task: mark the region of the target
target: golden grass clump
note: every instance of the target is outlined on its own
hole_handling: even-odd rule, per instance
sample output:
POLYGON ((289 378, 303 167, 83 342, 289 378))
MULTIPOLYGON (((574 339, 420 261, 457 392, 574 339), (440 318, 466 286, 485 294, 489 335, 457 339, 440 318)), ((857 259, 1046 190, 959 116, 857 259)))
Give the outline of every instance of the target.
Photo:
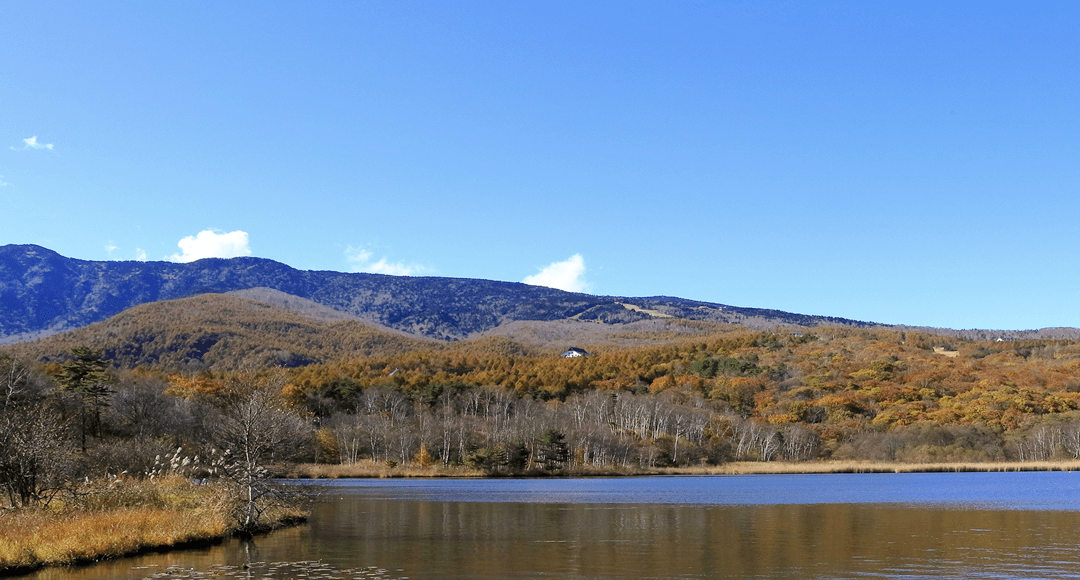
POLYGON ((134 480, 124 481, 114 480, 107 485, 91 486, 75 497, 53 504, 46 508, 0 509, 0 573, 53 565, 71 564, 113 558, 149 550, 173 548, 180 545, 217 540, 231 533, 233 524, 230 518, 231 503, 223 488, 215 484, 197 485, 183 478, 173 476, 154 482, 134 480))
POLYGON ((5 535, 0 540, 0 568, 76 563, 117 557, 149 549, 170 547, 198 540, 223 537, 226 524, 219 514, 208 510, 188 511, 176 509, 155 509, 123 508, 106 512, 73 512, 57 517, 45 510, 14 514, 4 521, 5 535))

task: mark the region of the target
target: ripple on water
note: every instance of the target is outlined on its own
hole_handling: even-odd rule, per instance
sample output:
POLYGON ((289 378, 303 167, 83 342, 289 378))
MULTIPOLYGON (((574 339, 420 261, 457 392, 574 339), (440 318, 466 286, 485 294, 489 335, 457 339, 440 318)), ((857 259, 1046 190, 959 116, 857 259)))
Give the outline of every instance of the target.
MULTIPOLYGON (((243 565, 214 564, 205 569, 175 565, 163 568, 144 577, 144 580, 201 579, 216 579, 239 578, 255 580, 276 580, 286 578, 310 580, 348 580, 375 579, 404 580, 408 578, 377 567, 339 569, 332 565, 319 561, 297 561, 293 562, 254 562, 243 565)), ((151 570, 154 566, 132 568, 138 570, 151 570)))

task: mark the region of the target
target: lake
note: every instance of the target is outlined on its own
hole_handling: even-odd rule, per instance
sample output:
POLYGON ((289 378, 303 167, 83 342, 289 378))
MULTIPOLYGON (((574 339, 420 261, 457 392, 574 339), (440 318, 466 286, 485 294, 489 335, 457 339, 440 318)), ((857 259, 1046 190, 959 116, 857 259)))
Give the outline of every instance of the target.
POLYGON ((300 483, 304 485, 322 484, 322 496, 308 524, 245 542, 233 539, 213 548, 150 555, 71 570, 44 570, 31 579, 246 578, 596 578, 1075 578, 1080 577, 1080 472, 695 476, 569 479, 345 480, 300 483))

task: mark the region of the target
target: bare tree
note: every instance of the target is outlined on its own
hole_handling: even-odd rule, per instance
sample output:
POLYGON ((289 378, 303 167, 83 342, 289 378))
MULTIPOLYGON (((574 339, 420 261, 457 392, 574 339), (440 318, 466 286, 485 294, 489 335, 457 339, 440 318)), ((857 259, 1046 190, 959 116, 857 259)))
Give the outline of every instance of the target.
POLYGON ((330 417, 328 423, 331 427, 336 440, 338 453, 338 461, 343 464, 352 464, 358 462, 367 441, 366 434, 362 426, 362 419, 366 417, 358 414, 350 415, 339 412, 330 417))
POLYGON ((1074 459, 1080 459, 1080 422, 1071 422, 1066 424, 1062 428, 1062 444, 1070 456, 1074 459))
POLYGON ((303 437, 305 431, 303 422, 283 405, 280 395, 285 376, 277 374, 266 377, 248 377, 236 380, 231 386, 231 396, 226 400, 216 435, 219 445, 225 448, 224 459, 216 463, 225 476, 238 486, 241 501, 236 513, 241 531, 250 532, 259 529, 261 517, 267 508, 278 503, 284 496, 282 487, 272 484, 266 465, 277 456, 287 455, 303 437))
POLYGON ((1043 424, 1035 427, 1025 436, 1015 443, 1020 461, 1045 461, 1051 459, 1057 452, 1060 445, 1068 448, 1068 432, 1059 425, 1051 425, 1043 424))
POLYGON ((3 395, 3 404, 0 408, 0 486, 12 506, 46 503, 58 491, 64 488, 67 482, 70 445, 66 437, 67 432, 59 415, 46 401, 43 386, 37 383, 28 367, 12 357, 2 356, 0 360, 0 391, 3 395))
POLYGON ((793 424, 785 428, 783 432, 783 446, 782 453, 785 459, 792 461, 803 461, 812 459, 817 453, 820 446, 820 436, 803 425, 793 424))
POLYGON ((402 464, 406 463, 414 454, 420 443, 418 434, 419 432, 418 423, 415 425, 410 422, 399 422, 391 427, 388 436, 388 440, 397 458, 392 461, 402 464))
POLYGON ((0 394, 3 398, 2 411, 6 412, 22 397, 29 391, 29 382, 30 372, 27 366, 13 357, 3 354, 0 358, 0 394))
POLYGON ((164 380, 142 380, 118 385, 112 399, 111 411, 120 428, 129 434, 138 438, 157 438, 167 434, 171 434, 181 429, 179 422, 183 415, 179 399, 163 394, 168 385, 164 380))

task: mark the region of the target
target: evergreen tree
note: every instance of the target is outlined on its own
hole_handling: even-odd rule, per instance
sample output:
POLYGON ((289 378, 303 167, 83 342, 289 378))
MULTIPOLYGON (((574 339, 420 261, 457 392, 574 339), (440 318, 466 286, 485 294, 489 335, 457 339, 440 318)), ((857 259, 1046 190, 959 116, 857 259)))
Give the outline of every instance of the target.
POLYGON ((565 435, 557 429, 552 428, 545 431, 541 436, 537 451, 537 463, 541 465, 543 469, 550 471, 559 470, 569 458, 569 448, 565 440, 565 435))
POLYGON ((79 395, 82 404, 80 412, 81 436, 81 451, 86 452, 86 433, 91 430, 100 438, 101 434, 101 408, 108 406, 108 400, 114 391, 108 387, 106 371, 108 364, 102 357, 102 351, 85 346, 72 348, 72 360, 62 365, 63 372, 56 378, 64 390, 79 395))
POLYGON ((513 473, 520 473, 525 470, 528 464, 529 456, 529 451, 526 445, 522 442, 518 441, 511 444, 506 451, 506 464, 508 469, 513 473))

